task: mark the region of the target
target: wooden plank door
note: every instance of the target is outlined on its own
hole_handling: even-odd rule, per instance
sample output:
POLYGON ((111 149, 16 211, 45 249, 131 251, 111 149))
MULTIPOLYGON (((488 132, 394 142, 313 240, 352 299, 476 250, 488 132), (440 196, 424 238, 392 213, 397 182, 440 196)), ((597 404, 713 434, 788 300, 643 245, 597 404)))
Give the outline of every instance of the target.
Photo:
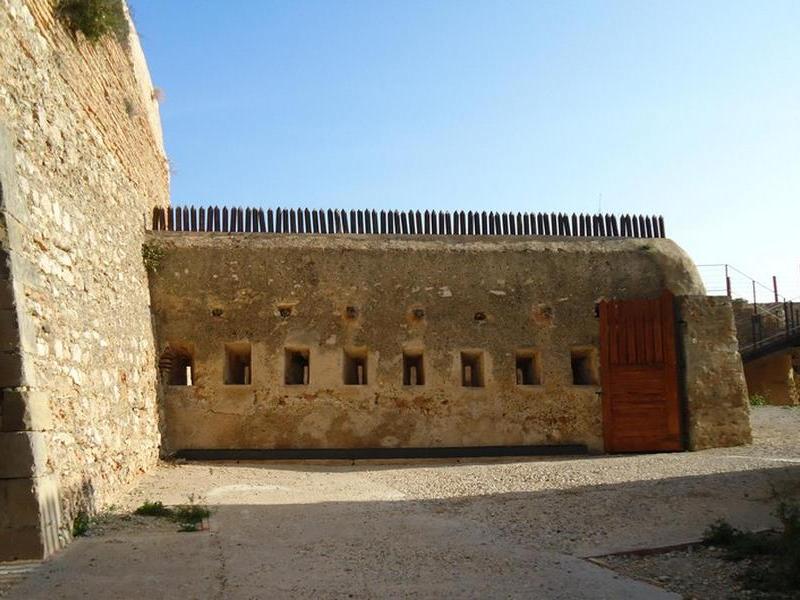
POLYGON ((682 451, 675 332, 674 301, 672 294, 666 290, 659 299, 612 300, 600 302, 600 360, 603 403, 605 450, 611 452, 682 451))

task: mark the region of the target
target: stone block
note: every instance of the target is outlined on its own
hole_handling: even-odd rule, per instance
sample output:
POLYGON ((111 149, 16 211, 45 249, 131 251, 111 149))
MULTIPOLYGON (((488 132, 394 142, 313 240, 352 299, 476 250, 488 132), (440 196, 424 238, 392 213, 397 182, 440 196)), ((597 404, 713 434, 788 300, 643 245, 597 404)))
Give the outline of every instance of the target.
POLYGON ((26 479, 6 479, 0 480, 0 530, 34 526, 38 526, 40 522, 40 508, 36 493, 34 479, 24 478, 26 479))
POLYGON ((5 310, 12 309, 16 306, 14 286, 12 281, 8 279, 4 279, 0 278, 0 310, 5 310))
POLYGON ((45 558, 46 554, 44 541, 39 526, 32 526, 4 529, 0 529, 0 561, 6 561, 40 559, 45 558))
POLYGON ((23 357, 17 352, 9 352, 5 351, 0 353, 0 388, 7 388, 20 386, 24 384, 23 357))
POLYGON ((40 431, 52 429, 52 421, 48 395, 42 392, 28 391, 18 391, 4 390, 0 399, 0 431, 8 432, 21 431, 40 431))
POLYGON ((800 400, 795 380, 791 351, 776 353, 750 361, 745 367, 745 375, 750 396, 759 395, 766 399, 767 404, 778 405, 796 405, 800 400))
POLYGON ((19 343, 19 330, 16 310, 13 308, 9 309, 0 309, 0 351, 11 352, 17 350, 19 343))
POLYGON ((11 281, 11 266, 9 256, 7 250, 4 248, 0 248, 0 280, 5 281, 11 281))
POLYGON ((741 357, 737 351, 733 312, 730 300, 723 297, 695 296, 682 296, 677 299, 679 319, 682 325, 680 331, 680 347, 684 369, 684 390, 688 415, 688 447, 693 450, 749 444, 751 440, 748 397, 741 357))
POLYGON ((46 461, 46 447, 43 434, 36 432, 0 432, 0 479, 15 479, 35 476, 43 471, 46 461))

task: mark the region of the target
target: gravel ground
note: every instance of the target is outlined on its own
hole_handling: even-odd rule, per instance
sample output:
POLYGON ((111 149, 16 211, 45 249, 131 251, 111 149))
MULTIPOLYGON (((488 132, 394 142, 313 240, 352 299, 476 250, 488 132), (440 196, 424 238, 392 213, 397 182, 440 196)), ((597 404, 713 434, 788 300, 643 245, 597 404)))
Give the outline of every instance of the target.
POLYGON ((148 499, 173 503, 186 502, 187 496, 206 497, 211 488, 217 489, 207 502, 237 502, 229 496, 214 498, 220 489, 263 487, 266 480, 273 485, 269 502, 302 503, 334 498, 340 501, 372 501, 425 502, 440 511, 454 512, 480 521, 489 520, 502 532, 519 539, 535 539, 539 546, 580 556, 593 556, 658 545, 670 545, 696 539, 709 523, 724 514, 735 527, 750 530, 776 526, 771 514, 774 489, 791 496, 800 494, 800 408, 758 407, 752 413, 754 445, 686 453, 517 460, 395 462, 359 461, 342 467, 341 462, 315 463, 193 463, 165 465, 147 478, 126 500, 131 509, 148 499))
POLYGON ((740 579, 751 565, 757 568, 762 562, 747 560, 736 562, 725 560, 721 549, 696 546, 688 549, 644 556, 626 555, 604 557, 596 562, 627 576, 649 582, 679 594, 688 600, 791 600, 799 595, 760 592, 744 589, 740 579))
MULTIPOLYGON (((161 526, 141 526, 136 519, 95 529, 95 537, 76 543, 19 588, 19 598, 73 597, 62 593, 76 577, 84 582, 82 590, 120 585, 143 591, 144 582, 160 580, 153 572, 144 581, 139 568, 162 572, 168 581, 153 589, 157 597, 262 597, 268 589, 273 597, 382 597, 399 595, 419 597, 506 597, 577 598, 658 597, 658 588, 643 586, 626 576, 651 578, 661 587, 688 593, 658 578, 697 568, 697 561, 677 553, 672 562, 635 573, 615 559, 620 575, 579 559, 695 541, 709 523, 723 516, 737 528, 751 530, 775 527, 773 490, 800 498, 800 409, 761 406, 752 412, 753 446, 689 453, 502 460, 280 463, 269 462, 165 463, 148 475, 120 504, 128 512, 150 499, 177 505, 192 497, 211 506, 210 532, 178 534, 161 526), (115 578, 96 579, 98 560, 115 578), (137 560, 119 569, 129 552, 137 560), (194 576, 184 573, 185 564, 196 565, 194 576)), ((730 578, 718 580, 714 573, 730 572, 731 566, 710 556, 702 579, 710 582, 698 598, 727 597, 730 578)))
MULTIPOLYGON (((679 594, 686 599, 709 600, 786 600, 797 598, 800 594, 789 594, 767 593, 744 589, 740 578, 752 566, 757 568, 764 560, 757 558, 735 562, 723 559, 724 549, 694 545, 687 548, 652 554, 624 554, 600 557, 596 562, 627 576, 649 582, 679 594)), ((726 455, 738 457, 757 457, 763 460, 787 464, 800 463, 800 407, 757 407, 750 413, 755 443, 751 447, 706 451, 705 456, 726 455)), ((786 481, 786 487, 778 491, 800 499, 800 475, 796 475, 794 482, 791 478, 786 481)), ((725 507, 720 506, 718 516, 726 518, 725 507)))

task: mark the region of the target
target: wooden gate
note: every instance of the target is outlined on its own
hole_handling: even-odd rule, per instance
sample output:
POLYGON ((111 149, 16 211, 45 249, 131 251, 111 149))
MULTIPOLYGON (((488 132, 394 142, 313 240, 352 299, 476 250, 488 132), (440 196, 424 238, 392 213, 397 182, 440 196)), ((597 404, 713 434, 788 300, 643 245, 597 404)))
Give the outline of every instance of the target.
POLYGON ((665 291, 659 299, 613 300, 600 302, 600 358, 603 405, 605 450, 609 452, 677 451, 682 449, 675 334, 674 300, 671 292, 665 291))

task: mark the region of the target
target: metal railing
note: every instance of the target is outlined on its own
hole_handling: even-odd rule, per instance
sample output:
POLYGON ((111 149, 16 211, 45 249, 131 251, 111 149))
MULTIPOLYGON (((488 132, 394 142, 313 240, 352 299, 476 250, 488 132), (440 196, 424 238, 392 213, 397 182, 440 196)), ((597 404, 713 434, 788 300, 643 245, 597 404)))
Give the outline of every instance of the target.
POLYGON ((743 360, 751 360, 785 348, 800 345, 800 307, 792 301, 785 301, 772 311, 756 312, 752 315, 752 337, 750 342, 741 346, 740 350, 743 360))

